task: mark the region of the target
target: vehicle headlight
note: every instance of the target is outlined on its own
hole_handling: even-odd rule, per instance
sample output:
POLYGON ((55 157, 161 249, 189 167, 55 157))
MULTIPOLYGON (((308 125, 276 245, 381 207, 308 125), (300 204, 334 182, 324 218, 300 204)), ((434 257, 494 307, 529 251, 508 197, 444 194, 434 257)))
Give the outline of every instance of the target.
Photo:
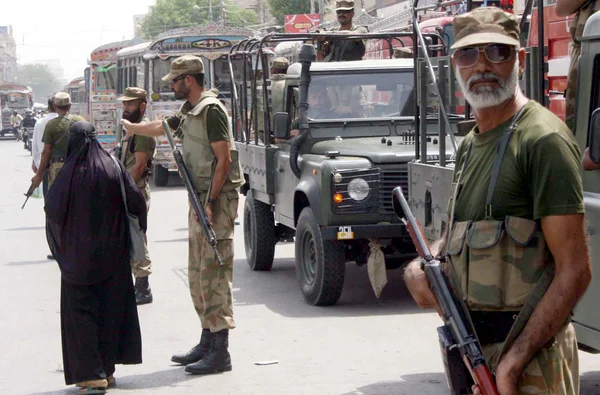
POLYGON ((362 178, 356 178, 349 182, 347 190, 349 197, 354 200, 358 202, 365 200, 369 195, 371 189, 367 181, 362 178))

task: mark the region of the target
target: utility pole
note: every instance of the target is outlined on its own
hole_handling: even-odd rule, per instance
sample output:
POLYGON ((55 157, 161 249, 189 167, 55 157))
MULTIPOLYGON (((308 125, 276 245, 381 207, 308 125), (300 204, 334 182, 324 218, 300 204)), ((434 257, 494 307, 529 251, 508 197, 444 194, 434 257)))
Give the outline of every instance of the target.
POLYGON ((209 0, 209 5, 208 16, 210 21, 212 22, 213 20, 213 15, 212 4, 212 0, 209 0))
MULTIPOLYGON (((315 13, 315 7, 314 0, 309 0, 310 2, 310 13, 313 14, 315 13)), ((318 0, 320 1, 322 0, 318 0)))
POLYGON ((323 0, 318 0, 319 4, 319 23, 322 24, 324 23, 324 15, 323 4, 323 0))

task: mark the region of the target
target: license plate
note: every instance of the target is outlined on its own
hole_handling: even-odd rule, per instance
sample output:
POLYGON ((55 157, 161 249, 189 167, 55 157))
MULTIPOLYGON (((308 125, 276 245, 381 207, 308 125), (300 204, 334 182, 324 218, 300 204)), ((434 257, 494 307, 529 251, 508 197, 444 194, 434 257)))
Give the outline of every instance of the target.
POLYGON ((354 232, 353 232, 351 227, 339 227, 337 234, 337 240, 350 240, 354 239, 354 232))

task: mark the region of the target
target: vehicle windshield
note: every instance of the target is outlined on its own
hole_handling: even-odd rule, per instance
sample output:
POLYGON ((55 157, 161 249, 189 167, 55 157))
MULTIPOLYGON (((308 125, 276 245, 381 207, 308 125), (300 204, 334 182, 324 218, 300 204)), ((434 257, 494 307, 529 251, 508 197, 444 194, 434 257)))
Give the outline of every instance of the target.
MULTIPOLYGON (((169 75, 171 62, 177 58, 176 55, 165 60, 159 58, 155 58, 152 63, 153 68, 152 75, 152 84, 153 92, 162 93, 171 92, 170 84, 161 79, 168 74, 169 75)), ((210 63, 208 59, 204 57, 200 56, 202 60, 204 66, 205 74, 205 88, 210 89, 212 85, 208 77, 206 76, 210 76, 210 63)))
POLYGON ((28 106, 27 96, 26 94, 16 93, 9 93, 8 96, 8 106, 11 108, 27 108, 28 106))
POLYGON ((101 91, 116 90, 117 74, 117 69, 116 64, 112 63, 103 67, 98 65, 95 69, 96 75, 96 90, 101 91))
MULTIPOLYGON (((227 55, 224 55, 214 61, 215 69, 215 86, 219 91, 223 93, 231 91, 231 82, 228 59, 227 55)), ((235 80, 235 81, 239 81, 243 80, 243 58, 240 56, 236 57, 234 56, 232 60, 232 64, 235 80)), ((247 63, 247 79, 250 80, 251 76, 251 65, 247 63)))
POLYGON ((308 115, 310 120, 335 119, 358 119, 380 117, 414 116, 414 91, 413 76, 412 71, 401 71, 377 73, 331 74, 317 73, 312 75, 308 95, 309 108, 308 115))

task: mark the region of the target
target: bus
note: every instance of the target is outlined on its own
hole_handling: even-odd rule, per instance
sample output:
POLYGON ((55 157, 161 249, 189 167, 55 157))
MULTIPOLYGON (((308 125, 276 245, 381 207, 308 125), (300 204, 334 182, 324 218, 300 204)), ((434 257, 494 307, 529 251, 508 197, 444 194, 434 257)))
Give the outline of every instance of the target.
POLYGON ((138 43, 139 41, 133 40, 116 42, 104 45, 97 48, 91 53, 89 64, 89 71, 86 72, 86 82, 89 92, 89 119, 96 129, 98 141, 100 142, 104 149, 109 150, 114 149, 116 145, 116 139, 117 117, 116 108, 117 71, 116 56, 117 52, 122 49, 138 43))
POLYGON ((1 113, 0 136, 4 136, 5 133, 10 133, 11 128, 10 119, 12 112, 16 110, 23 116, 25 115, 25 111, 33 108, 33 92, 30 87, 17 83, 2 83, 0 86, 0 109, 1 113))
POLYGON ((80 116, 87 120, 89 119, 88 104, 89 95, 86 88, 85 77, 81 76, 76 78, 72 80, 65 86, 64 91, 68 93, 71 97, 71 101, 72 103, 70 113, 76 115, 80 116))
MULTIPOLYGON (((146 73, 144 86, 149 95, 147 114, 151 120, 163 119, 176 113, 184 102, 176 99, 167 82, 162 81, 162 77, 169 73, 171 61, 180 56, 188 54, 199 56, 203 61, 205 72, 205 89, 215 89, 219 90, 219 97, 231 111, 231 85, 229 72, 228 55, 232 46, 249 37, 256 36, 257 32, 249 29, 224 26, 213 23, 209 23, 200 27, 192 28, 171 30, 160 35, 150 44, 143 56, 146 73)), ((163 186, 167 184, 170 169, 177 169, 170 148, 166 139, 161 137, 157 139, 157 146, 152 169, 154 181, 157 186, 163 186)), ((244 66, 241 59, 233 61, 234 73, 241 78, 241 74, 244 66)), ((245 67, 250 68, 249 64, 245 67)))

